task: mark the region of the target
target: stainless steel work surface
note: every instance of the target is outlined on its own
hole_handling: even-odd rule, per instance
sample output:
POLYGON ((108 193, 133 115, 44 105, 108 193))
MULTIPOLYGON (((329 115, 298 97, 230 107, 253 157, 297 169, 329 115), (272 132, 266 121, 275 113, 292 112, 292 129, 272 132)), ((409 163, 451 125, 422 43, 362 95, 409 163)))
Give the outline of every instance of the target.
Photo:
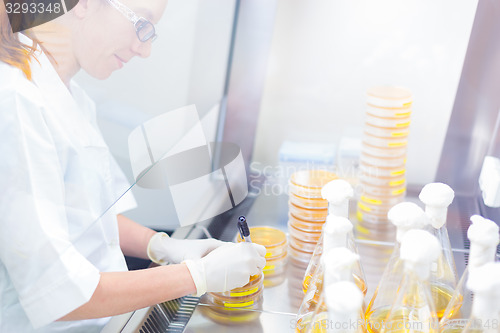
MULTIPOLYGON (((263 309, 259 318, 253 322, 229 326, 215 323, 203 315, 201 307, 208 305, 201 300, 195 311, 186 328, 186 332, 255 332, 294 332, 295 324, 295 316, 302 300, 302 278, 305 270, 297 267, 288 262, 284 281, 280 284, 276 286, 264 289, 264 296, 263 309)), ((369 252, 373 255, 385 254, 380 256, 380 260, 370 262, 370 260, 363 263, 367 272, 368 293, 367 298, 372 294, 378 282, 378 278, 384 268, 386 260, 392 251, 392 247, 381 245, 377 246, 371 245, 359 244, 359 250, 362 257, 369 252)))
MULTIPOLYGON (((301 302, 301 287, 304 270, 292 265, 289 260, 287 264, 286 271, 283 282, 276 286, 264 289, 263 299, 263 307, 259 319, 253 322, 240 324, 231 326, 214 323, 211 319, 204 317, 201 307, 207 306, 202 298, 186 328, 185 332, 294 332, 295 317, 301 302)), ((393 245, 389 242, 380 242, 364 239, 363 235, 357 234, 356 239, 363 268, 367 279, 368 290, 365 302, 369 301, 375 289, 392 250, 393 245)), ((284 195, 277 196, 273 195, 266 195, 263 191, 256 199, 247 216, 250 227, 260 225, 273 226, 287 232, 288 211, 287 206, 288 197, 284 195)), ((471 214, 476 213, 474 206, 470 200, 456 198, 454 203, 450 208, 448 217, 450 237, 452 245, 455 249, 454 253, 459 275, 463 272, 466 253, 463 236, 468 224, 468 218, 471 214), (472 206, 467 210, 467 204, 472 206)), ((231 224, 223 233, 227 237, 234 237, 237 231, 231 224)), ((408 201, 416 201, 416 191, 409 190, 408 201)), ((357 222, 352 213, 350 221, 357 222)))

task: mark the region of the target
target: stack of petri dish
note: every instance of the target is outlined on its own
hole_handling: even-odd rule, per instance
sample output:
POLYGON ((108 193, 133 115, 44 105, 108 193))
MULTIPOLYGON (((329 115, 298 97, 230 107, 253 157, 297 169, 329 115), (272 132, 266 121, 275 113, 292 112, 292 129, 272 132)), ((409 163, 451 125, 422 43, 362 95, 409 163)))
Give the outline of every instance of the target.
POLYGON ((260 315, 262 311, 263 295, 264 281, 263 274, 251 276, 249 283, 243 287, 220 293, 208 293, 203 296, 200 309, 204 315, 215 322, 222 324, 231 325, 243 324, 257 319, 260 315))
POLYGON ((313 254, 316 244, 320 237, 323 224, 325 223, 328 212, 328 202, 321 197, 321 189, 324 185, 337 177, 334 173, 323 170, 304 170, 293 173, 289 181, 289 217, 288 224, 290 261, 293 264, 300 267, 306 268, 313 254))
POLYGON ((361 227, 371 231, 375 230, 381 232, 392 230, 392 225, 388 222, 387 215, 390 208, 396 204, 403 201, 406 193, 406 159, 412 100, 412 93, 404 88, 388 86, 378 86, 367 90, 367 105, 360 163, 360 181, 362 193, 358 201, 357 214, 361 227))
MULTIPOLYGON (((252 242, 262 245, 266 248, 266 265, 263 270, 264 278, 263 283, 265 287, 271 287, 279 284, 284 281, 287 255, 287 238, 284 232, 275 228, 267 226, 250 227, 250 235, 252 242)), ((239 234, 235 237, 237 242, 242 242, 241 236, 239 234)))

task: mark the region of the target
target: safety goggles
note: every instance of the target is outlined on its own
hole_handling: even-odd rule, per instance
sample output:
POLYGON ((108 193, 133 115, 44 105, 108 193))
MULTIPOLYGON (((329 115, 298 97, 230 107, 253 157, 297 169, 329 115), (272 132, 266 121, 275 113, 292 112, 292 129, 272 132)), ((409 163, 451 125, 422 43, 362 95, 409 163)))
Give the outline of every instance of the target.
POLYGON ((135 12, 117 0, 107 0, 110 4, 122 14, 131 22, 133 23, 135 28, 138 39, 142 42, 146 42, 150 40, 154 41, 157 37, 156 31, 154 25, 148 20, 143 17, 138 16, 135 12))

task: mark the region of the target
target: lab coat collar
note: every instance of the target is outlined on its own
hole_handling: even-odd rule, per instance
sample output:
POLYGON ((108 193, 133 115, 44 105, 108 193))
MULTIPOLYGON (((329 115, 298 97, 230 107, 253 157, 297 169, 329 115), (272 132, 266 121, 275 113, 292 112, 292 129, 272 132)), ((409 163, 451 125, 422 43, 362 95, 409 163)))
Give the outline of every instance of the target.
MULTIPOLYGON (((64 105, 69 110, 74 110, 77 106, 74 99, 69 90, 62 81, 45 53, 44 53, 41 48, 39 44, 35 53, 37 61, 32 61, 30 65, 32 73, 32 80, 43 93, 45 98, 50 99, 56 98, 58 104, 64 105)), ((23 43, 28 45, 33 44, 33 40, 23 34, 19 34, 19 40, 23 43)))
MULTIPOLYGON (((31 62, 32 80, 35 85, 39 88, 45 99, 51 108, 46 112, 53 112, 67 128, 73 130, 72 137, 80 138, 84 142, 80 142, 85 146, 98 146, 107 147, 101 136, 90 122, 88 115, 83 112, 82 108, 75 99, 68 88, 61 79, 47 56, 39 46, 35 54, 37 60, 31 62)), ((33 40, 23 34, 19 34, 19 40, 23 43, 29 45, 33 45, 33 40)), ((78 86, 71 80, 70 85, 70 89, 78 86)))

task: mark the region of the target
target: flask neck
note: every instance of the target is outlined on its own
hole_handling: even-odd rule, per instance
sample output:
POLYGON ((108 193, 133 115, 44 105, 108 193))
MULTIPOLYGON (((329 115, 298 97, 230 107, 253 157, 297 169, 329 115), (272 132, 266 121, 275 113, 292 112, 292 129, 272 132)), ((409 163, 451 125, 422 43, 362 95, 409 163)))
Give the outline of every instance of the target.
POLYGON ((323 241, 323 251, 326 252, 331 249, 333 248, 342 247, 347 247, 347 234, 345 233, 335 233, 333 234, 324 234, 323 241))
POLYGON ((334 204, 330 202, 329 201, 328 208, 328 213, 333 215, 336 216, 348 218, 349 199, 346 199, 342 201, 342 202, 334 204))
POLYGON ((496 254, 496 246, 482 246, 479 244, 472 242, 471 243, 469 255, 469 267, 474 268, 479 267, 487 263, 494 262, 496 254))
POLYGON ((407 278, 415 281, 413 282, 424 282, 428 281, 430 274, 431 267, 432 263, 424 262, 416 263, 409 261, 404 261, 405 274, 409 277, 407 278))
POLYGON ((426 205, 425 210, 425 211, 427 215, 431 220, 431 224, 435 229, 439 229, 446 226, 447 214, 448 209, 447 207, 443 207, 426 205))
POLYGON ((480 294, 476 293, 473 301, 472 308, 472 318, 479 319, 485 321, 489 319, 498 319, 499 303, 498 297, 495 293, 489 294, 480 294))

